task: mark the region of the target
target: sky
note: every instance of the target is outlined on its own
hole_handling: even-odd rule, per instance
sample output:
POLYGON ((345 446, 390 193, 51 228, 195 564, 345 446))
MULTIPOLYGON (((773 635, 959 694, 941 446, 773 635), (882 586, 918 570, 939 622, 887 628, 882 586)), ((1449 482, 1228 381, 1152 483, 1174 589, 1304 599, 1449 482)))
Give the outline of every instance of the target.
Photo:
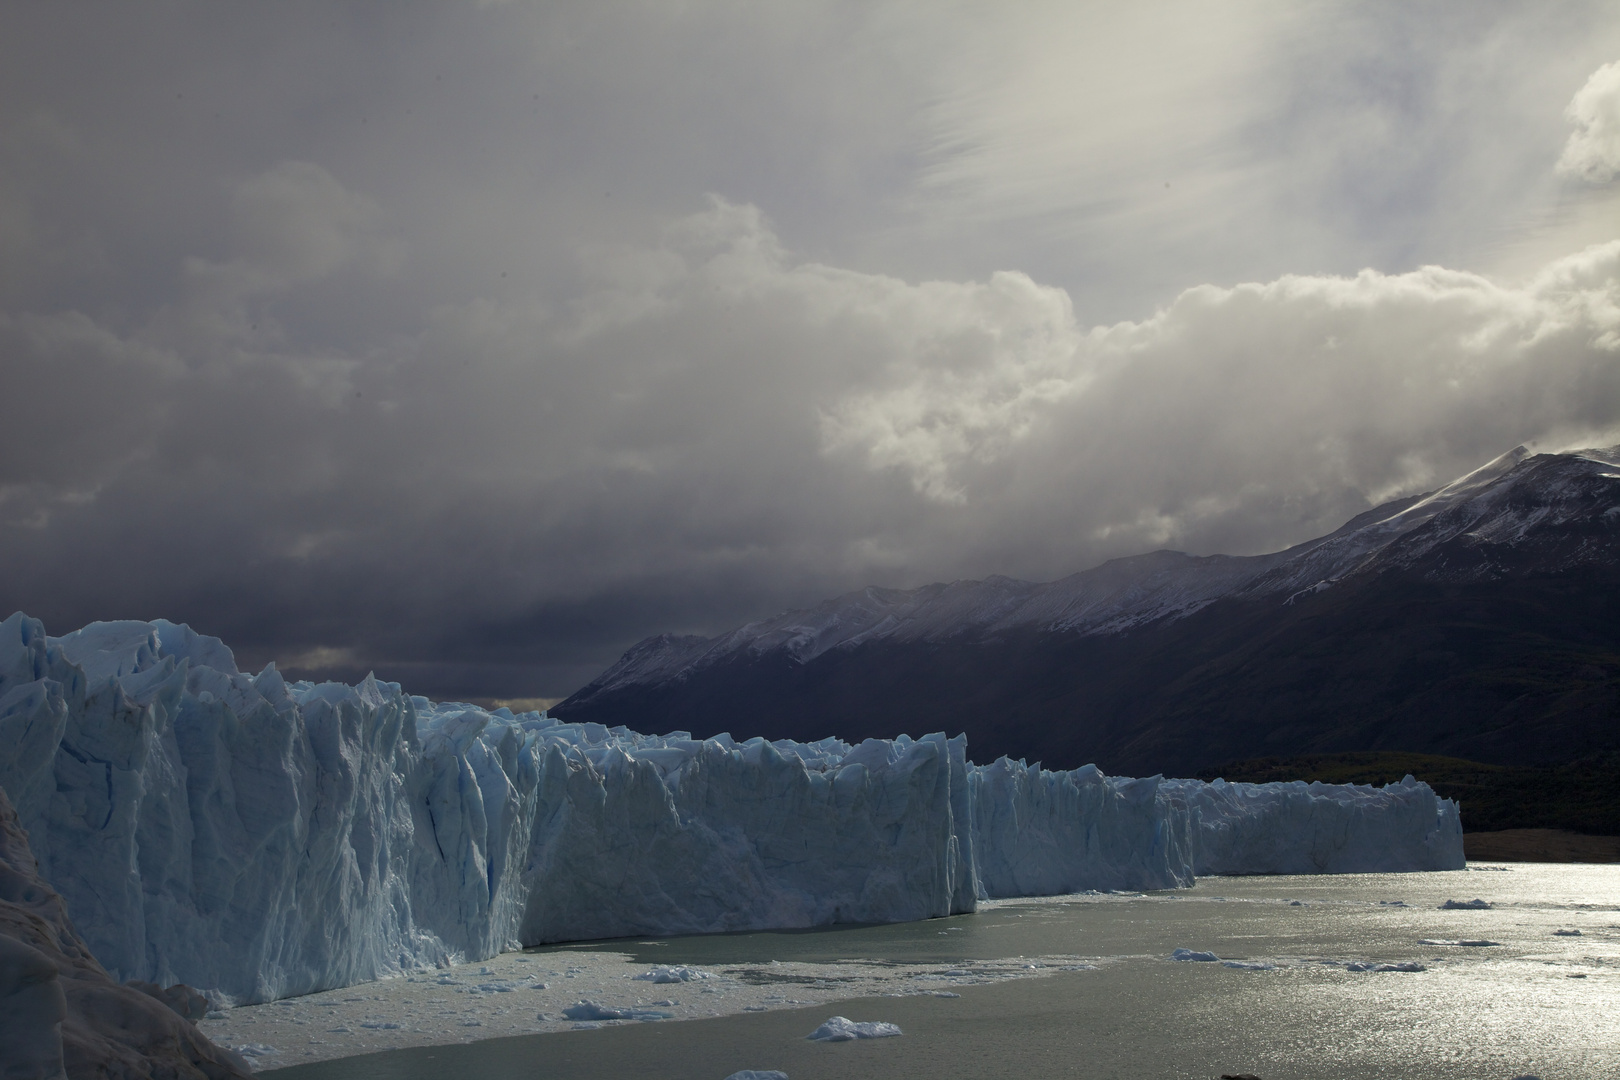
POLYGON ((0 60, 0 610, 24 610, 57 635, 96 619, 168 617, 227 640, 244 666, 355 680, 369 671, 436 698, 555 700, 584 684, 638 639, 661 632, 710 634, 867 585, 902 587, 995 574, 1045 581, 1143 550, 1260 553, 1323 534, 1371 505, 1435 487, 1521 444, 1548 451, 1620 441, 1620 5, 1601 2, 859 3, 159 3, 17 4, 7 8, 0 60))

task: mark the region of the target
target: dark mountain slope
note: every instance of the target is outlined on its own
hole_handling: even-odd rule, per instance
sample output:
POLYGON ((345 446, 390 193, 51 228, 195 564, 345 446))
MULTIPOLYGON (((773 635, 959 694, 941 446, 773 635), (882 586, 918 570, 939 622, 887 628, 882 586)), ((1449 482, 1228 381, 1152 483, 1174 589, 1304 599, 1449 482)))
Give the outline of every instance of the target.
POLYGON ((1197 558, 1166 552, 1116 562, 1047 586, 996 578, 903 592, 871 589, 709 639, 649 639, 555 711, 566 719, 655 729, 808 739, 833 734, 849 739, 935 730, 965 731, 979 761, 1005 752, 1069 768, 1093 760, 1109 772, 1192 772, 1238 758, 1355 750, 1403 750, 1507 764, 1562 762, 1620 746, 1620 470, 1612 450, 1529 457, 1521 449, 1434 494, 1366 513, 1332 535, 1271 556, 1197 558))

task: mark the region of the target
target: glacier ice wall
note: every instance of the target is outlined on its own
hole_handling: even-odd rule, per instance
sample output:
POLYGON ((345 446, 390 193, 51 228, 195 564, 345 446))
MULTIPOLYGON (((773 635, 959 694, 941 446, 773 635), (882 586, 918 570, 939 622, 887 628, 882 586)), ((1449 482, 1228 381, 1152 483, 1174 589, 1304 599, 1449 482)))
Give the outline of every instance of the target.
POLYGON ((1197 875, 1354 873, 1460 869, 1465 865, 1459 809, 1455 802, 1437 797, 1431 788, 1408 775, 1399 783, 1382 787, 1296 782, 1257 784, 1166 780, 1165 791, 1186 801, 1193 822, 1193 872, 1197 875))
POLYGON ((983 897, 1007 897, 1061 894, 1089 889, 1122 891, 1186 887, 1193 884, 1190 819, 1186 804, 1161 777, 1135 779, 1106 777, 1092 764, 1070 772, 1053 772, 1003 758, 972 771, 974 846, 983 897))
POLYGON ((166 621, 98 623, 56 639, 20 613, 0 623, 0 786, 10 794, 42 865, 98 958, 117 978, 186 983, 238 1002, 270 1000, 546 941, 909 920, 972 911, 978 897, 1188 886, 1196 872, 1439 868, 1462 863, 1455 808, 1423 787, 1266 793, 1274 787, 1106 777, 1093 767, 1058 774, 1012 761, 973 766, 962 737, 799 743, 661 736, 425 699, 369 677, 359 685, 286 683, 273 666, 248 676, 222 642, 166 621))

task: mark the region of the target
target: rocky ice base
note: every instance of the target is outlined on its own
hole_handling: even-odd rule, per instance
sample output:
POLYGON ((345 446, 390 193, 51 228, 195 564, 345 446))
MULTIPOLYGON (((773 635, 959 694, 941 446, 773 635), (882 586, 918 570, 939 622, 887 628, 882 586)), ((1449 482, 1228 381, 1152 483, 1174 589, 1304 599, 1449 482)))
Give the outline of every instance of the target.
POLYGON ((1451 869, 1464 865, 1457 806, 1411 781, 1379 790, 1298 784, 1244 785, 1108 777, 1093 767, 1058 773, 1006 760, 974 766, 961 737, 801 743, 658 736, 410 696, 394 683, 286 683, 272 665, 256 676, 241 673, 225 644, 167 621, 98 623, 56 639, 20 612, 0 624, 0 787, 11 794, 47 879, 60 891, 92 951, 116 978, 200 986, 221 1002, 268 1001, 552 941, 912 920, 971 911, 981 898, 1097 890, 1188 887, 1196 874, 1451 869))
POLYGON ((205 1038, 185 1015, 188 1011, 201 1018, 200 997, 186 987, 156 988, 118 985, 104 970, 75 931, 62 900, 38 874, 36 862, 11 803, 0 790, 0 1077, 52 1080, 68 1077, 164 1077, 176 1080, 242 1080, 253 1071, 245 1059, 205 1038))

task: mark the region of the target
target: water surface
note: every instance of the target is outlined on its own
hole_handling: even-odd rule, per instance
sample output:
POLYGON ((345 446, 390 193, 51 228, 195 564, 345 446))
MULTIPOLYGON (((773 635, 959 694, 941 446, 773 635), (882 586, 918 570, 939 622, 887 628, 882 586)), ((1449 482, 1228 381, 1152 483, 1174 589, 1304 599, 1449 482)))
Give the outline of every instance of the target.
POLYGON ((738 1068, 783 1069, 795 1080, 819 1077, 1212 1077, 1246 1070, 1269 1080, 1311 1077, 1506 1080, 1530 1072, 1546 1080, 1620 1076, 1620 867, 1515 863, 1506 869, 1419 874, 1202 879, 1194 890, 1133 896, 1084 896, 1000 902, 975 915, 902 925, 597 943, 532 950, 532 961, 557 966, 586 951, 626 953, 635 964, 692 964, 748 982, 784 984, 763 1013, 674 1022, 637 1023, 379 1053, 276 1070, 278 1080, 652 1076, 719 1080, 738 1068), (794 1008, 790 988, 814 984, 817 972, 854 959, 893 973, 881 995, 839 1000, 821 979, 821 1004, 794 1008), (808 1044, 803 1036, 833 1013, 901 1024, 901 1038, 834 1045, 808 1044), (1211 952, 1238 966, 1167 959, 1176 947, 1211 952), (1492 904, 1488 910, 1445 910, 1441 904, 1477 898, 1492 904), (1353 970, 1380 964, 1422 966, 1422 971, 1353 970), (793 969, 773 976, 771 960, 793 969))

